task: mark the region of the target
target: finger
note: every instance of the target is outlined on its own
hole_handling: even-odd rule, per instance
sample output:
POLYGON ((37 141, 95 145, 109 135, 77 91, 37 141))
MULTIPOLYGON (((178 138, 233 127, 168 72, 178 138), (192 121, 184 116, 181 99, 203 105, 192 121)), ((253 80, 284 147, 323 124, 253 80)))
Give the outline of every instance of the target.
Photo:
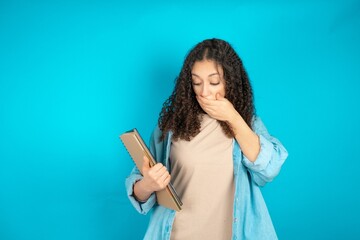
POLYGON ((153 169, 153 167, 150 171, 149 169, 148 175, 155 181, 158 181, 161 177, 163 174, 167 172, 167 169, 164 167, 163 167, 159 169, 153 169))
POLYGON ((149 162, 150 162, 148 158, 145 156, 144 155, 143 160, 142 170, 145 171, 149 170, 150 168, 149 162))
POLYGON ((168 175, 169 176, 170 175, 168 171, 165 171, 161 173, 158 178, 159 182, 164 182, 168 175))
POLYGON ((167 175, 167 176, 164 180, 164 185, 166 186, 170 183, 171 179, 171 175, 167 175))
POLYGON ((211 102, 209 101, 212 101, 202 97, 199 97, 198 100, 199 105, 204 109, 211 106, 211 102))
POLYGON ((204 104, 208 104, 212 101, 211 100, 201 96, 197 96, 198 101, 199 101, 204 104))
POLYGON ((164 165, 160 163, 155 164, 152 168, 152 171, 156 172, 159 171, 163 166, 164 168, 164 165))
POLYGON ((222 100, 222 97, 220 93, 217 93, 215 97, 217 101, 218 100, 222 100))
POLYGON ((218 104, 217 100, 215 100, 203 98, 201 101, 203 105, 208 106, 206 107, 210 107, 217 106, 219 103, 218 104))
POLYGON ((158 181, 159 185, 161 185, 165 187, 170 183, 171 176, 169 175, 171 174, 167 174, 165 175, 158 181))
POLYGON ((166 167, 164 167, 160 168, 158 171, 154 171, 154 177, 157 179, 161 178, 165 173, 166 175, 167 170, 166 167))

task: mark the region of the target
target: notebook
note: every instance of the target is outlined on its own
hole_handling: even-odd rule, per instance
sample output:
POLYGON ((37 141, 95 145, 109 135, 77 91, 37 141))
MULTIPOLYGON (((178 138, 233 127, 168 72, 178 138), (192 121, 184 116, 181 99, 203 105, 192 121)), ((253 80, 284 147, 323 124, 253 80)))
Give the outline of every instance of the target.
MULTIPOLYGON (((157 163, 138 132, 135 128, 131 130, 126 132, 120 135, 120 138, 131 157, 135 163, 138 169, 141 171, 143 162, 143 157, 146 156, 150 161, 150 166, 152 167, 157 163)), ((170 182, 165 189, 155 192, 158 204, 171 209, 178 211, 180 211, 183 204, 171 183, 170 182)))

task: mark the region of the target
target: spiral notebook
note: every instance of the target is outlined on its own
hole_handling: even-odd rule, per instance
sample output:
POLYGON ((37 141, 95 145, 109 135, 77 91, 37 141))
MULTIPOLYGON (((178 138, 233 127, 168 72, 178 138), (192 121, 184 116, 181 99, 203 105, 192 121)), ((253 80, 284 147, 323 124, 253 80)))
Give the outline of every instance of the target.
MULTIPOLYGON (((143 162, 143 157, 146 156, 150 161, 150 165, 151 167, 155 165, 156 161, 147 147, 140 135, 136 129, 131 130, 126 132, 120 135, 120 138, 131 157, 135 163, 138 169, 141 171, 143 162)), ((158 204, 163 206, 177 211, 181 210, 182 203, 179 197, 171 183, 169 183, 167 187, 164 189, 156 192, 156 196, 158 204)))

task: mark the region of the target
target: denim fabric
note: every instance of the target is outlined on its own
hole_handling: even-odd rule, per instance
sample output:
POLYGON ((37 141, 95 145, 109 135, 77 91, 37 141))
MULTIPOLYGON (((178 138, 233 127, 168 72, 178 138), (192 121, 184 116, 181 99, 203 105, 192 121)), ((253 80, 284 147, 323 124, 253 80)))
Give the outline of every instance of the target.
MULTIPOLYGON (((259 135, 261 148, 258 156, 255 162, 249 161, 242 153, 237 141, 233 140, 234 147, 233 152, 235 188, 233 214, 232 239, 257 239, 255 240, 278 239, 260 189, 263 186, 268 182, 272 181, 279 173, 281 167, 288 155, 286 150, 279 140, 269 135, 268 131, 259 117, 254 117, 252 124, 254 132, 259 135)), ((138 202, 133 196, 133 184, 143 177, 135 166, 130 175, 126 180, 126 184, 127 194, 132 204, 139 213, 144 214, 151 213, 150 221, 144 239, 170 239, 170 236, 175 215, 175 211, 161 206, 157 204, 155 194, 152 194, 150 198, 144 203, 138 202)), ((156 160, 166 166, 171 173, 171 168, 169 158, 172 134, 170 132, 163 141, 158 141, 161 132, 157 126, 153 133, 150 142, 150 149, 156 160)))

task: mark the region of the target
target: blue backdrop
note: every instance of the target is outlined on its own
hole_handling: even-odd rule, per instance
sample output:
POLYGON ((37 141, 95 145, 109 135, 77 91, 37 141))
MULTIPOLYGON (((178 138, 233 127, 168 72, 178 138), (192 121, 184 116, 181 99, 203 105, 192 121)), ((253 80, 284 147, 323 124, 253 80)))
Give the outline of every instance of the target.
POLYGON ((359 105, 360 59, 360 2, 347 0, 327 1, 208 1, 172 3, 167 1, 137 1, 122 3, 118 1, 19 1, 0 1, 0 240, 56 239, 141 239, 146 229, 148 216, 139 215, 131 206, 125 194, 124 180, 134 165, 117 136, 135 126, 147 140, 156 123, 162 104, 172 91, 174 80, 189 49, 205 38, 222 38, 230 42, 242 58, 253 85, 257 111, 272 134, 280 139, 289 151, 289 157, 277 179, 262 190, 280 239, 360 239, 360 228, 358 218, 360 213, 359 180, 360 155, 359 151, 360 117, 359 105))

